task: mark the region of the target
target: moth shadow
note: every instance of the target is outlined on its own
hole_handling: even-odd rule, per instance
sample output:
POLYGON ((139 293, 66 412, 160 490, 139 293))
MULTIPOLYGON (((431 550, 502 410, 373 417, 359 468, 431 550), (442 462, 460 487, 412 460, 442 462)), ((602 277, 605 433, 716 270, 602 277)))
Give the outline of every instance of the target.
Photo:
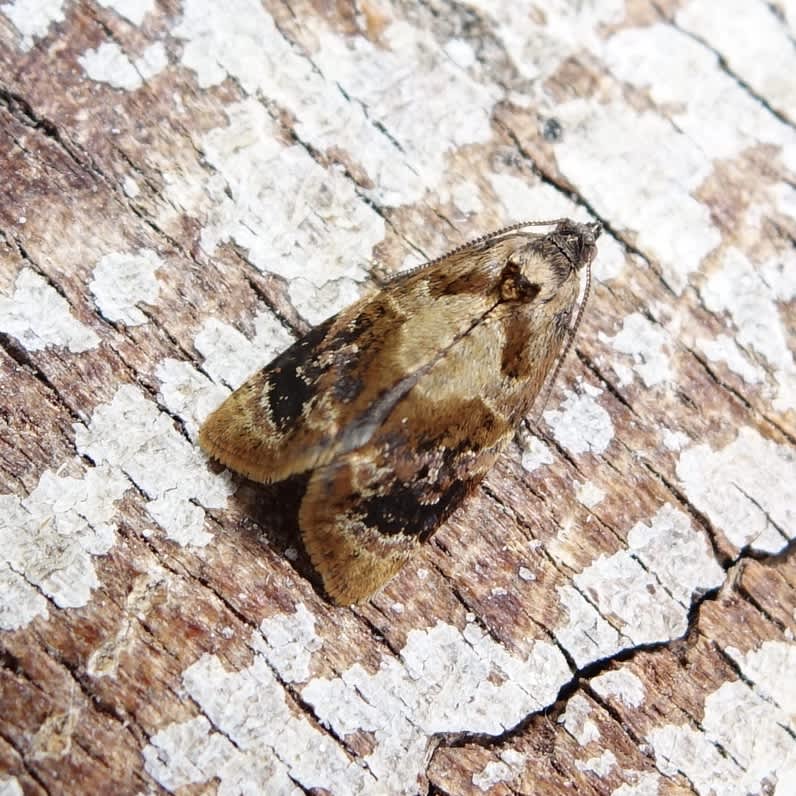
POLYGON ((319 595, 325 597, 321 581, 305 550, 298 525, 298 514, 309 478, 307 473, 271 484, 261 484, 238 476, 238 488, 232 501, 241 515, 240 530, 255 546, 261 547, 265 544, 285 560, 299 575, 308 580, 319 595))

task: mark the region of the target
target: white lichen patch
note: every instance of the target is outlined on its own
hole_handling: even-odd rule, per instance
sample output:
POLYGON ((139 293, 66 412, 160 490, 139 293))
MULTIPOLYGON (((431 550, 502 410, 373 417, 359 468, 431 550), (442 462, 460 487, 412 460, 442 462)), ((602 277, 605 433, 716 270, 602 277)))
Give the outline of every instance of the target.
POLYGON ((259 629, 261 635, 252 637, 252 648, 262 654, 279 674, 280 678, 287 682, 305 682, 309 677, 312 654, 322 648, 322 642, 315 632, 315 619, 303 603, 298 603, 295 614, 276 614, 262 622, 259 629))
MULTIPOLYGON (((716 53, 676 27, 662 23, 654 25, 621 30, 606 41, 603 56, 611 71, 622 80, 644 90, 657 105, 660 113, 671 118, 677 127, 716 161, 737 157, 746 150, 765 144, 781 147, 788 158, 787 149, 796 144, 796 135, 721 67, 716 53), (701 75, 699 81, 692 80, 695 74, 701 75)), ((727 28, 727 15, 736 14, 728 9, 722 12, 708 38, 727 28)), ((770 53, 758 63, 773 64, 770 53)), ((748 43, 749 31, 744 30, 743 41, 748 43)), ((736 52, 750 49, 741 44, 736 52)), ((718 12, 717 4, 703 3, 710 6, 718 12)))
POLYGON ((736 763, 723 754, 711 739, 695 728, 688 725, 665 725, 649 731, 647 740, 655 756, 655 763, 660 772, 669 778, 683 772, 698 794, 716 793, 716 785, 722 782, 722 794, 736 794, 745 796, 749 791, 731 788, 731 783, 739 781, 743 773, 736 763))
POLYGON ((733 372, 750 384, 758 384, 765 381, 765 372, 747 357, 737 344, 734 339, 721 333, 714 340, 702 338, 697 341, 697 345, 711 362, 724 363, 733 372))
POLYGON ((384 220, 357 195, 354 185, 338 168, 323 169, 301 145, 285 146, 280 133, 265 107, 258 101, 248 100, 226 107, 229 124, 210 131, 199 142, 205 158, 214 170, 213 176, 170 176, 165 190, 174 205, 202 219, 201 247, 210 255, 222 244, 230 241, 246 251, 249 261, 261 271, 279 275, 291 284, 304 317, 315 320, 344 306, 360 292, 353 288, 366 277, 373 247, 384 238, 384 220), (292 286, 293 281, 301 279, 301 285, 292 286))
POLYGON ((716 560, 704 534, 694 530, 689 516, 666 503, 650 521, 649 525, 640 522, 630 530, 627 541, 629 549, 645 568, 654 573, 657 580, 664 589, 687 610, 694 594, 717 588, 724 582, 725 573, 716 560))
POLYGON ((744 769, 744 781, 747 785, 746 793, 754 792, 764 780, 774 775, 780 783, 796 782, 796 745, 793 738, 793 721, 788 731, 788 716, 779 708, 766 701, 740 680, 723 685, 705 699, 705 711, 702 726, 706 733, 717 740, 744 769))
MULTIPOLYGON (((48 602, 35 587, 29 584, 23 576, 11 569, 7 562, 3 561, 0 565, 0 630, 15 630, 26 626, 38 616, 47 617, 48 602)), ((0 509, 2 509, 4 496, 0 496, 0 509)), ((0 526, 0 536, 4 535, 0 526)))
POLYGON ((87 51, 77 59, 88 77, 94 81, 106 83, 115 88, 127 90, 134 90, 142 84, 141 76, 128 56, 116 42, 104 42, 95 49, 87 51))
POLYGON ((691 440, 685 433, 667 428, 663 428, 661 431, 662 440, 665 447, 671 451, 679 451, 689 444, 691 440))
POLYGON ((737 329, 736 340, 741 347, 750 349, 765 359, 773 370, 779 386, 778 394, 774 402, 774 408, 781 411, 796 408, 796 366, 786 338, 786 319, 780 312, 776 302, 792 300, 794 279, 778 278, 780 268, 777 262, 770 261, 759 266, 753 265, 741 251, 732 247, 724 256, 721 269, 712 274, 700 290, 705 306, 714 313, 729 313, 737 329), (769 274, 773 277, 770 281, 765 277, 769 274))
POLYGON ((127 197, 134 199, 140 194, 141 190, 136 180, 131 175, 125 175, 122 186, 124 192, 127 197))
POLYGON ((293 336, 270 310, 264 309, 256 314, 254 320, 254 337, 250 340, 230 325, 214 318, 208 319, 196 336, 194 343, 196 348, 203 357, 203 369, 214 382, 225 385, 232 389, 239 387, 247 377, 261 368, 293 342, 293 336))
POLYGON ((474 66, 477 62, 477 57, 472 45, 464 39, 456 38, 448 40, 444 47, 445 54, 461 69, 465 70, 474 66))
POLYGON ((520 566, 518 570, 518 575, 520 579, 526 582, 534 582, 537 578, 536 574, 531 570, 524 566, 520 566))
POLYGON ((623 777, 630 780, 612 791, 611 796, 659 796, 661 782, 661 778, 657 773, 636 771, 623 769, 623 777))
POLYGON ((223 508, 233 489, 229 475, 210 472, 200 451, 179 433, 170 417, 163 413, 134 386, 126 385, 119 388, 112 401, 97 408, 87 426, 75 423, 75 440, 78 450, 99 464, 106 463, 127 475, 148 498, 147 511, 163 530, 168 538, 182 545, 206 545, 213 537, 204 530, 205 508, 223 508))
POLYGON ((143 751, 145 769, 161 786, 172 792, 187 785, 209 782, 215 779, 219 780, 219 793, 238 793, 243 792, 284 794, 288 796, 299 796, 304 792, 293 783, 286 768, 269 749, 240 750, 223 732, 216 731, 204 715, 187 721, 171 724, 152 736, 143 751))
POLYGON ((89 78, 97 82, 105 83, 114 88, 130 91, 137 89, 148 79, 155 76, 169 64, 163 43, 157 42, 146 48, 138 58, 133 59, 115 42, 104 42, 95 49, 87 51, 77 59, 89 78))
POLYGON ((314 679, 302 691, 302 697, 312 705, 317 716, 342 736, 361 730, 371 733, 375 748, 363 761, 377 778, 381 788, 388 793, 415 793, 417 774, 422 771, 430 737, 435 733, 464 732, 499 734, 531 712, 540 710, 554 700, 559 689, 571 676, 562 654, 549 643, 536 642, 526 660, 514 657, 474 625, 467 625, 463 632, 447 624, 439 623, 430 630, 411 630, 401 654, 402 662, 385 658, 375 675, 356 664, 336 679, 314 679))
POLYGON ((146 81, 162 72, 168 65, 168 56, 164 45, 160 42, 155 42, 144 49, 139 57, 134 61, 135 66, 143 81, 146 81))
MULTIPOLYGON (((771 291, 776 300, 784 302, 789 302, 796 299, 796 281, 793 266, 793 260, 785 256, 779 258, 772 258, 765 261, 760 265, 759 274, 771 291)), ((789 185, 777 184, 786 206, 778 208, 783 212, 796 218, 796 189, 789 185)))
POLYGON ((14 0, 9 3, 0 5, 0 10, 11 22, 19 32, 22 38, 22 50, 30 50, 34 45, 36 40, 44 37, 48 34, 51 24, 60 22, 65 19, 64 8, 64 0, 14 0))
POLYGON ((556 637, 574 659, 579 667, 641 644, 670 641, 681 636, 687 628, 688 613, 692 596, 721 585, 724 574, 712 556, 704 538, 692 529, 688 517, 669 506, 664 506, 647 526, 641 522, 630 531, 627 548, 609 556, 602 556, 573 578, 573 585, 559 587, 558 596, 564 618, 560 626, 554 630, 556 637))
POLYGON ((687 628, 687 611, 663 588, 655 574, 646 570, 630 551, 621 551, 609 556, 602 556, 574 578, 575 585, 610 623, 617 628, 624 642, 620 648, 674 639, 682 635, 687 628))
POLYGON ((159 398, 171 413, 178 416, 184 423, 186 432, 193 441, 197 438, 199 426, 207 417, 230 393, 226 388, 214 382, 194 367, 191 363, 173 358, 165 358, 157 367, 155 374, 161 383, 159 398))
POLYGON ((539 468, 553 463, 555 459, 548 446, 540 439, 523 428, 517 438, 521 451, 521 460, 522 466, 527 472, 532 472, 539 468))
POLYGON ((184 785, 220 780, 220 792, 269 793, 294 793, 293 780, 305 791, 315 788, 341 794, 374 793, 376 783, 372 774, 352 759, 334 739, 291 708, 286 701, 284 689, 263 657, 257 654, 251 666, 239 672, 226 671, 218 657, 205 655, 183 673, 183 684, 188 694, 205 714, 189 722, 170 725, 153 737, 143 753, 147 772, 162 785, 172 791, 184 785))
POLYGON ((443 203, 449 201, 453 203, 459 212, 466 215, 478 213, 482 210, 484 205, 477 185, 471 180, 460 179, 448 187, 441 190, 440 195, 440 201, 443 203))
MULTIPOLYGON (((369 118, 378 121, 399 146, 416 177, 412 180, 406 179, 390 197, 381 185, 380 174, 390 170, 390 165, 379 157, 364 166, 375 183, 370 195, 388 204, 400 204, 421 199, 418 175, 425 189, 442 181, 445 175, 447 152, 474 144, 488 142, 492 137, 490 119, 493 106, 504 94, 500 87, 475 79, 449 59, 429 30, 398 20, 383 31, 383 45, 377 46, 361 36, 349 41, 327 29, 319 31, 319 51, 312 56, 327 80, 343 86, 348 96, 368 109, 369 118), (385 85, 391 86, 389 91, 382 90, 385 85)), ((359 140, 349 137, 353 153, 358 153, 359 140)), ((328 124, 324 120, 316 127, 328 136, 328 124)), ((389 159, 397 159, 394 150, 389 159)))
POLYGON ((107 254, 100 259, 93 271, 93 277, 89 286, 99 310, 104 317, 113 322, 119 322, 132 326, 145 324, 148 319, 138 306, 139 303, 154 304, 159 296, 159 283, 155 273, 165 265, 157 254, 150 250, 141 250, 137 254, 118 252, 107 254))
POLYGON ((220 83, 230 76, 250 95, 261 95, 295 117, 298 138, 323 152, 330 147, 341 150, 367 174, 373 187, 368 192, 382 205, 401 205, 418 201, 426 190, 444 178, 447 151, 492 138, 489 120, 492 107, 502 94, 501 89, 474 80, 442 51, 431 33, 398 21, 382 30, 379 47, 362 36, 345 37, 307 18, 305 36, 312 44, 312 52, 305 55, 278 30, 271 17, 257 0, 232 0, 224 4, 208 4, 199 0, 187 0, 183 5, 183 19, 174 32, 185 41, 181 62, 196 73, 201 88, 220 83))
POLYGON ((0 578, 8 587, 0 589, 0 628, 9 629, 25 626, 35 615, 45 615, 47 604, 41 595, 47 595, 60 609, 86 606, 93 589, 100 586, 92 558, 107 553, 115 539, 115 504, 131 485, 121 473, 105 466, 87 470, 82 477, 63 477, 45 470, 34 490, 22 500, 13 495, 0 495, 0 578))
POLYGON ((298 277, 291 280, 288 290, 292 304, 299 313, 311 324, 316 325, 337 312, 351 304, 360 296, 360 285, 352 278, 344 277, 324 283, 321 287, 317 287, 309 280, 298 277))
POLYGON ((499 754, 500 760, 489 761, 480 772, 474 773, 471 779, 473 785, 479 788, 482 792, 486 792, 495 785, 505 782, 509 782, 523 771, 526 761, 526 756, 512 749, 506 749, 499 754))
POLYGON ((635 232, 637 248, 658 262, 669 285, 678 293, 685 288, 690 273, 697 269, 702 259, 720 244, 721 238, 711 219, 710 210, 691 195, 708 175, 709 161, 695 144, 659 115, 650 111, 638 112, 619 102, 601 103, 580 99, 558 105, 556 113, 567 132, 553 147, 558 164, 564 174, 576 175, 580 191, 585 194, 601 216, 611 218, 613 226, 635 232), (650 141, 658 142, 652 151, 645 143, 650 141))
POLYGON ((745 678, 753 683, 755 691, 768 701, 782 709, 789 718, 789 727, 796 732, 796 643, 781 641, 764 641, 758 649, 744 653, 732 646, 727 647, 725 651, 738 665, 745 678))
POLYGON ((796 748, 791 734, 786 729, 788 718, 781 709, 764 700, 742 681, 725 683, 706 697, 700 729, 687 725, 667 725, 650 730, 647 737, 655 756, 656 765, 663 775, 671 776, 682 771, 699 793, 719 793, 735 796, 763 792, 765 782, 783 784, 796 781, 796 748))
POLYGON ((471 780, 473 785, 483 792, 487 792, 491 788, 500 783, 508 782, 513 778, 514 774, 508 765, 501 761, 489 761, 481 771, 473 774, 471 780))
POLYGON ((605 497, 606 492, 591 480, 582 484, 577 484, 576 496, 577 500, 589 509, 591 509, 598 505, 605 497))
POLYGON ((645 687, 643 681, 632 672, 625 669, 617 669, 604 672, 590 680, 590 685, 598 695, 604 698, 614 697, 627 706, 635 708, 643 704, 645 696, 645 687))
POLYGON ((28 268, 23 268, 16 277, 14 293, 9 297, 0 296, 0 331, 15 337, 27 351, 37 351, 49 346, 66 346, 71 353, 79 353, 96 347, 101 342, 97 334, 74 317, 66 300, 40 275, 28 268))
POLYGON ((625 14, 624 0, 607 0, 597 3, 572 3, 565 0, 552 0, 545 4, 543 15, 538 13, 538 6, 530 0, 471 0, 470 4, 495 20, 495 28, 512 60, 524 76, 541 84, 562 62, 586 49, 600 51, 602 39, 601 28, 622 22, 625 14))
POLYGON ((576 767, 583 772, 595 773, 598 777, 606 777, 617 764, 616 756, 609 750, 604 750, 599 756, 593 757, 583 762, 576 760, 576 767))
MULTIPOLYGON (((759 201, 751 205, 747 212, 749 223, 760 227, 771 214, 772 205, 776 213, 796 219, 796 187, 784 182, 769 184, 767 192, 767 201, 759 201)), ((796 290, 796 284, 790 275, 793 269, 786 269, 783 257, 782 276, 790 283, 791 291, 796 290)), ((785 154, 790 154, 796 161, 796 153, 783 153, 783 160, 787 160, 785 154)), ((765 275, 766 281, 771 283, 771 275, 765 275)))
POLYGON ((731 71, 779 110, 793 118, 793 110, 796 106, 796 86, 791 78, 796 71, 796 55, 787 28, 780 22, 774 9, 765 3, 750 3, 745 0, 725 0, 720 4, 706 0, 691 0, 682 5, 675 17, 677 24, 710 44, 711 48, 719 52, 731 71))
POLYGON ((712 523, 722 530, 732 544, 741 549, 747 547, 767 553, 776 553, 783 549, 796 530, 796 457, 789 447, 777 444, 761 436, 754 428, 742 427, 734 441, 720 451, 713 451, 707 443, 692 447, 681 453, 676 471, 684 492, 697 509, 705 513, 712 523))
POLYGON ((606 283, 619 278, 622 274, 628 261, 632 264, 633 268, 638 269, 646 267, 644 261, 636 256, 629 257, 624 248, 615 237, 603 233, 598 242, 598 255, 591 267, 593 278, 600 282, 606 283))
POLYGON ((557 587, 557 594, 559 603, 565 618, 559 626, 554 629, 555 637, 571 656, 576 664, 580 668, 594 661, 608 657, 630 643, 627 639, 620 640, 619 632, 605 620, 591 603, 587 601, 579 591, 570 585, 557 587))
POLYGON ((140 25, 143 21, 146 15, 155 8, 155 0, 97 0, 101 5, 107 8, 111 8, 118 14, 126 19, 134 25, 140 25))
MULTIPOLYGON (((490 185, 504 209, 507 224, 521 221, 554 219, 568 217, 580 221, 595 221, 566 195, 543 181, 531 185, 525 180, 510 174, 492 172, 487 175, 490 185)), ((529 227, 530 232, 539 231, 529 227)))
MULTIPOLYGON (((639 313, 633 313, 624 319, 622 327, 614 337, 599 333, 600 340, 611 345, 619 353, 629 355, 632 359, 632 368, 646 387, 650 388, 671 380, 672 374, 668 353, 665 351, 668 347, 667 335, 662 328, 639 313)), ((619 385, 624 386, 622 378, 619 385)))
POLYGON ((589 717, 593 711, 593 704, 581 694, 576 694, 569 699, 565 710, 557 720, 579 745, 583 746, 600 739, 600 732, 598 726, 589 717))
POLYGON ((561 410, 551 410, 544 413, 544 418, 550 427, 557 442, 571 453, 576 455, 589 452, 595 454, 604 453, 614 436, 614 427, 609 413, 596 401, 594 396, 587 393, 578 395, 569 391, 561 410))
POLYGON ((20 784, 16 777, 2 777, 0 780, 0 796, 24 796, 24 793, 20 784))

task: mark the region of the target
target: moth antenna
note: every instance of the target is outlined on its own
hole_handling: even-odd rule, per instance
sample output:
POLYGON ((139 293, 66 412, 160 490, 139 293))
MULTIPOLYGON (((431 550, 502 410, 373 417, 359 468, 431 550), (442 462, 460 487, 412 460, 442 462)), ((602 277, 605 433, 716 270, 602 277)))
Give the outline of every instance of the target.
POLYGON ((513 231, 529 226, 553 226, 568 220, 563 218, 549 220, 516 222, 484 235, 466 242, 447 252, 443 255, 432 260, 422 266, 423 267, 434 264, 450 256, 461 252, 474 246, 496 238, 513 231))
POLYGON ((379 287, 384 287, 394 280, 401 279, 437 263, 451 256, 462 252, 470 248, 505 234, 527 226, 553 226, 568 220, 563 218, 548 220, 516 222, 462 244, 440 256, 431 260, 405 270, 389 275, 384 279, 375 278, 379 287))
POLYGON ((591 282, 591 262, 589 262, 586 271, 586 282, 582 301, 581 301, 575 321, 570 330, 568 338, 563 350, 557 362, 552 375, 545 389, 541 406, 535 419, 535 423, 538 425, 551 394, 561 368, 574 342, 579 326, 581 323, 587 302, 590 294, 591 282))

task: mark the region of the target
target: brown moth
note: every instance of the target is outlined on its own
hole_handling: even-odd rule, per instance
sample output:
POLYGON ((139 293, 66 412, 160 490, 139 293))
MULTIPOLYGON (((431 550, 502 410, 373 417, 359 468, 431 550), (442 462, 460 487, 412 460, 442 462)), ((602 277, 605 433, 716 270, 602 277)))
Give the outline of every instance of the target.
POLYGON ((561 362, 577 326, 586 296, 574 325, 572 319, 580 287, 579 270, 593 261, 600 225, 562 220, 512 225, 459 248, 441 258, 392 278, 385 286, 311 330, 229 396, 200 428, 201 448, 228 467, 258 482, 271 482, 309 471, 308 485, 299 510, 299 525, 305 547, 330 597, 340 605, 367 599, 397 573, 419 544, 428 539, 479 484, 530 409, 556 362, 561 362), (546 235, 518 230, 529 225, 554 226, 546 235))

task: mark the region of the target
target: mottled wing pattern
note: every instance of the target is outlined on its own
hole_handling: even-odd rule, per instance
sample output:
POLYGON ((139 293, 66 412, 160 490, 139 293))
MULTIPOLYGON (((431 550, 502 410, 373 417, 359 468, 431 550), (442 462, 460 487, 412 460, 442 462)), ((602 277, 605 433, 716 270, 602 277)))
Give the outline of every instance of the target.
POLYGON ((301 506, 299 521, 305 545, 330 597, 342 605, 365 599, 389 580, 413 553, 418 544, 427 539, 476 488, 512 436, 518 421, 529 409, 560 348, 565 334, 534 322, 533 302, 520 309, 509 304, 499 304, 480 324, 463 337, 396 404, 364 446, 336 457, 313 473, 301 506), (537 357, 529 351, 536 346, 544 351, 537 357))
POLYGON ((476 488, 531 407, 567 338, 578 291, 578 269, 593 258, 599 227, 563 221, 547 236, 524 233, 498 235, 391 281, 384 288, 311 331, 229 397, 200 430, 200 443, 211 455, 254 480, 269 481, 312 469, 298 516, 304 544, 330 595, 337 603, 350 604, 370 596, 398 571, 419 543, 428 538, 476 488))
POLYGON ((403 393, 458 337, 468 331, 497 301, 502 269, 511 251, 528 237, 516 235, 457 254, 387 284, 383 290, 365 298, 309 332, 241 386, 208 418, 200 431, 200 443, 205 451, 232 469, 258 482, 276 481, 326 463, 337 455, 360 445, 403 393))

